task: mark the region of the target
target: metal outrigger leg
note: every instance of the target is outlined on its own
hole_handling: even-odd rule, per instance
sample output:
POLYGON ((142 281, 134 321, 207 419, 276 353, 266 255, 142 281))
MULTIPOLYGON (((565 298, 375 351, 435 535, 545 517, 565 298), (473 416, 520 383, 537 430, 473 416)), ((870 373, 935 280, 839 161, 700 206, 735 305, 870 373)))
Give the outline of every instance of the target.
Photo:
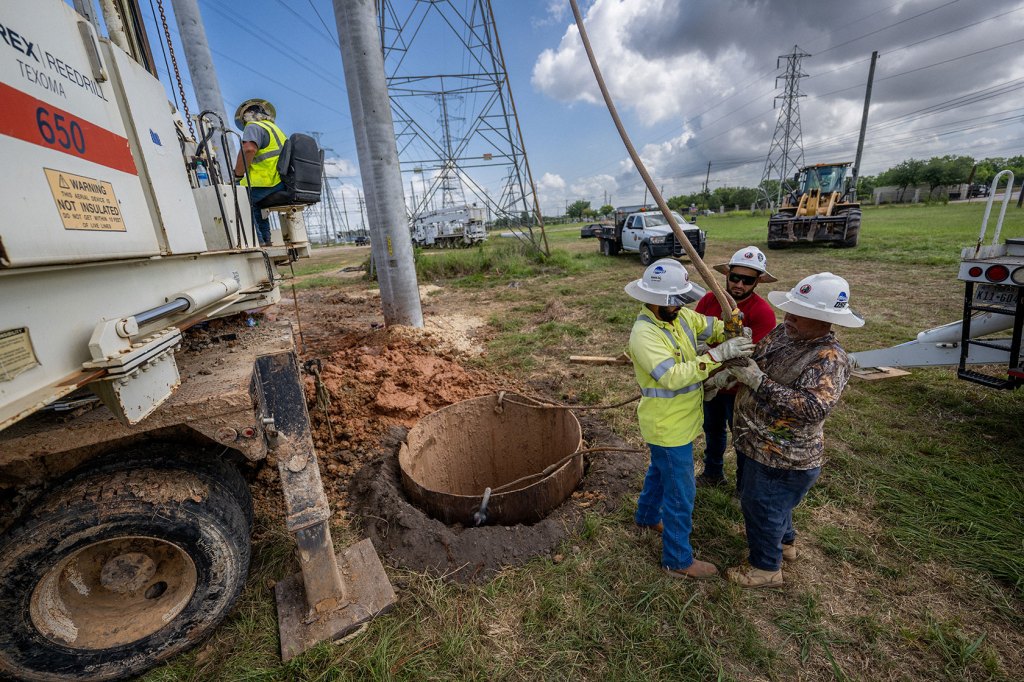
POLYGON ((270 449, 276 456, 286 508, 286 524, 297 545, 301 572, 279 581, 275 587, 282 658, 285 662, 320 642, 342 638, 376 616, 391 609, 396 604, 396 596, 370 540, 364 539, 336 555, 329 528, 330 510, 321 479, 296 357, 292 351, 258 357, 256 364, 257 395, 261 397, 264 423, 270 449))

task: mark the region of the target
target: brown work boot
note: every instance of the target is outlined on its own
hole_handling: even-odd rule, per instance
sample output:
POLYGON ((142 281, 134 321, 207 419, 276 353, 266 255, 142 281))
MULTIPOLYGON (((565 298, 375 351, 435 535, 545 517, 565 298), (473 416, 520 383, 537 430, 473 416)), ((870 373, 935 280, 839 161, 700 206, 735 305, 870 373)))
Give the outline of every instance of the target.
POLYGON ((718 576, 718 570, 713 563, 698 560, 694 560, 692 564, 684 569, 673 569, 666 567, 664 569, 669 576, 675 578, 699 580, 712 578, 718 576))
POLYGON ((760 569, 747 565, 737 567, 729 568, 726 573, 727 579, 732 582, 746 588, 782 587, 784 583, 783 578, 782 570, 772 571, 768 571, 760 569))
POLYGON ((797 549, 795 539, 794 542, 789 544, 783 543, 782 546, 782 556, 785 561, 795 561, 799 554, 797 549))
POLYGON ((635 524, 639 529, 644 530, 650 530, 662 535, 663 529, 663 523, 659 521, 655 524, 651 525, 647 524, 635 524))

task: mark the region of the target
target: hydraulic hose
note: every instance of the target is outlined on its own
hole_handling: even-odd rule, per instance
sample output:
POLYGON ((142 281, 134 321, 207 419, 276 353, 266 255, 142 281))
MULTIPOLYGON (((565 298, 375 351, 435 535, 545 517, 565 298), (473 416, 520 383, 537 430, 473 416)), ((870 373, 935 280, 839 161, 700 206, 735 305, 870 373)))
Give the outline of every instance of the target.
POLYGON ((683 247, 691 261, 719 303, 723 312, 722 316, 726 323, 727 336, 739 336, 742 332, 742 319, 741 314, 735 302, 700 257, 682 230, 635 149, 622 123, 604 80, 592 49, 578 5, 576 0, 569 0, 578 30, 596 79, 612 119, 633 162, 662 213, 668 222, 676 238, 683 247))

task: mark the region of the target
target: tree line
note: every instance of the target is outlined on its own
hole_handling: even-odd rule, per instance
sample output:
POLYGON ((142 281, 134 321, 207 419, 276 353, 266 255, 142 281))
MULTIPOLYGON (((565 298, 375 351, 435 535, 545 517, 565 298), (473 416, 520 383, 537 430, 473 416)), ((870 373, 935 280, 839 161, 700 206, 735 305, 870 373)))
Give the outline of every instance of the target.
MULTIPOLYGON (((1009 157, 992 157, 979 160, 967 155, 943 155, 925 160, 910 158, 874 176, 861 176, 856 184, 858 197, 870 198, 877 187, 896 186, 902 195, 909 187, 927 185, 931 193, 941 186, 952 186, 966 184, 989 185, 995 174, 1009 168, 1017 178, 1024 178, 1024 155, 1009 157)), ((670 208, 684 214, 692 204, 700 209, 738 206, 745 207, 762 202, 765 196, 776 197, 778 192, 778 180, 770 180, 757 187, 718 187, 711 191, 703 191, 673 196, 665 200, 670 208)), ((580 199, 567 206, 567 217, 572 220, 591 220, 611 217, 614 212, 613 205, 604 205, 597 209, 591 207, 591 202, 580 199)))

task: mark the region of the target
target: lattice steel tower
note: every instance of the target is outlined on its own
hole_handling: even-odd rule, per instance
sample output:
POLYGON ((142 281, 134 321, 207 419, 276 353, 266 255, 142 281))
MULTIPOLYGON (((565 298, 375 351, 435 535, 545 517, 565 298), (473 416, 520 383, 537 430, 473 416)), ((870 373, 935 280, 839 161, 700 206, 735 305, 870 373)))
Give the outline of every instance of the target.
POLYGON ((778 56, 777 68, 781 68, 781 60, 787 60, 786 75, 776 77, 776 88, 780 79, 784 81, 783 94, 775 96, 773 108, 782 100, 777 123, 762 175, 760 188, 767 204, 771 207, 781 206, 782 197, 796 188, 791 178, 793 171, 804 165, 804 158, 798 100, 806 95, 800 93, 800 79, 807 76, 801 69, 801 60, 812 55, 801 51, 795 44, 793 50, 790 54, 778 56), (775 197, 769 197, 765 182, 778 178, 779 187, 775 197))
POLYGON ((547 251, 535 188, 527 159, 490 0, 377 0, 379 26, 402 173, 416 198, 408 212, 414 218, 431 209, 446 208, 460 201, 486 207, 498 226, 512 230, 517 236, 547 251))

